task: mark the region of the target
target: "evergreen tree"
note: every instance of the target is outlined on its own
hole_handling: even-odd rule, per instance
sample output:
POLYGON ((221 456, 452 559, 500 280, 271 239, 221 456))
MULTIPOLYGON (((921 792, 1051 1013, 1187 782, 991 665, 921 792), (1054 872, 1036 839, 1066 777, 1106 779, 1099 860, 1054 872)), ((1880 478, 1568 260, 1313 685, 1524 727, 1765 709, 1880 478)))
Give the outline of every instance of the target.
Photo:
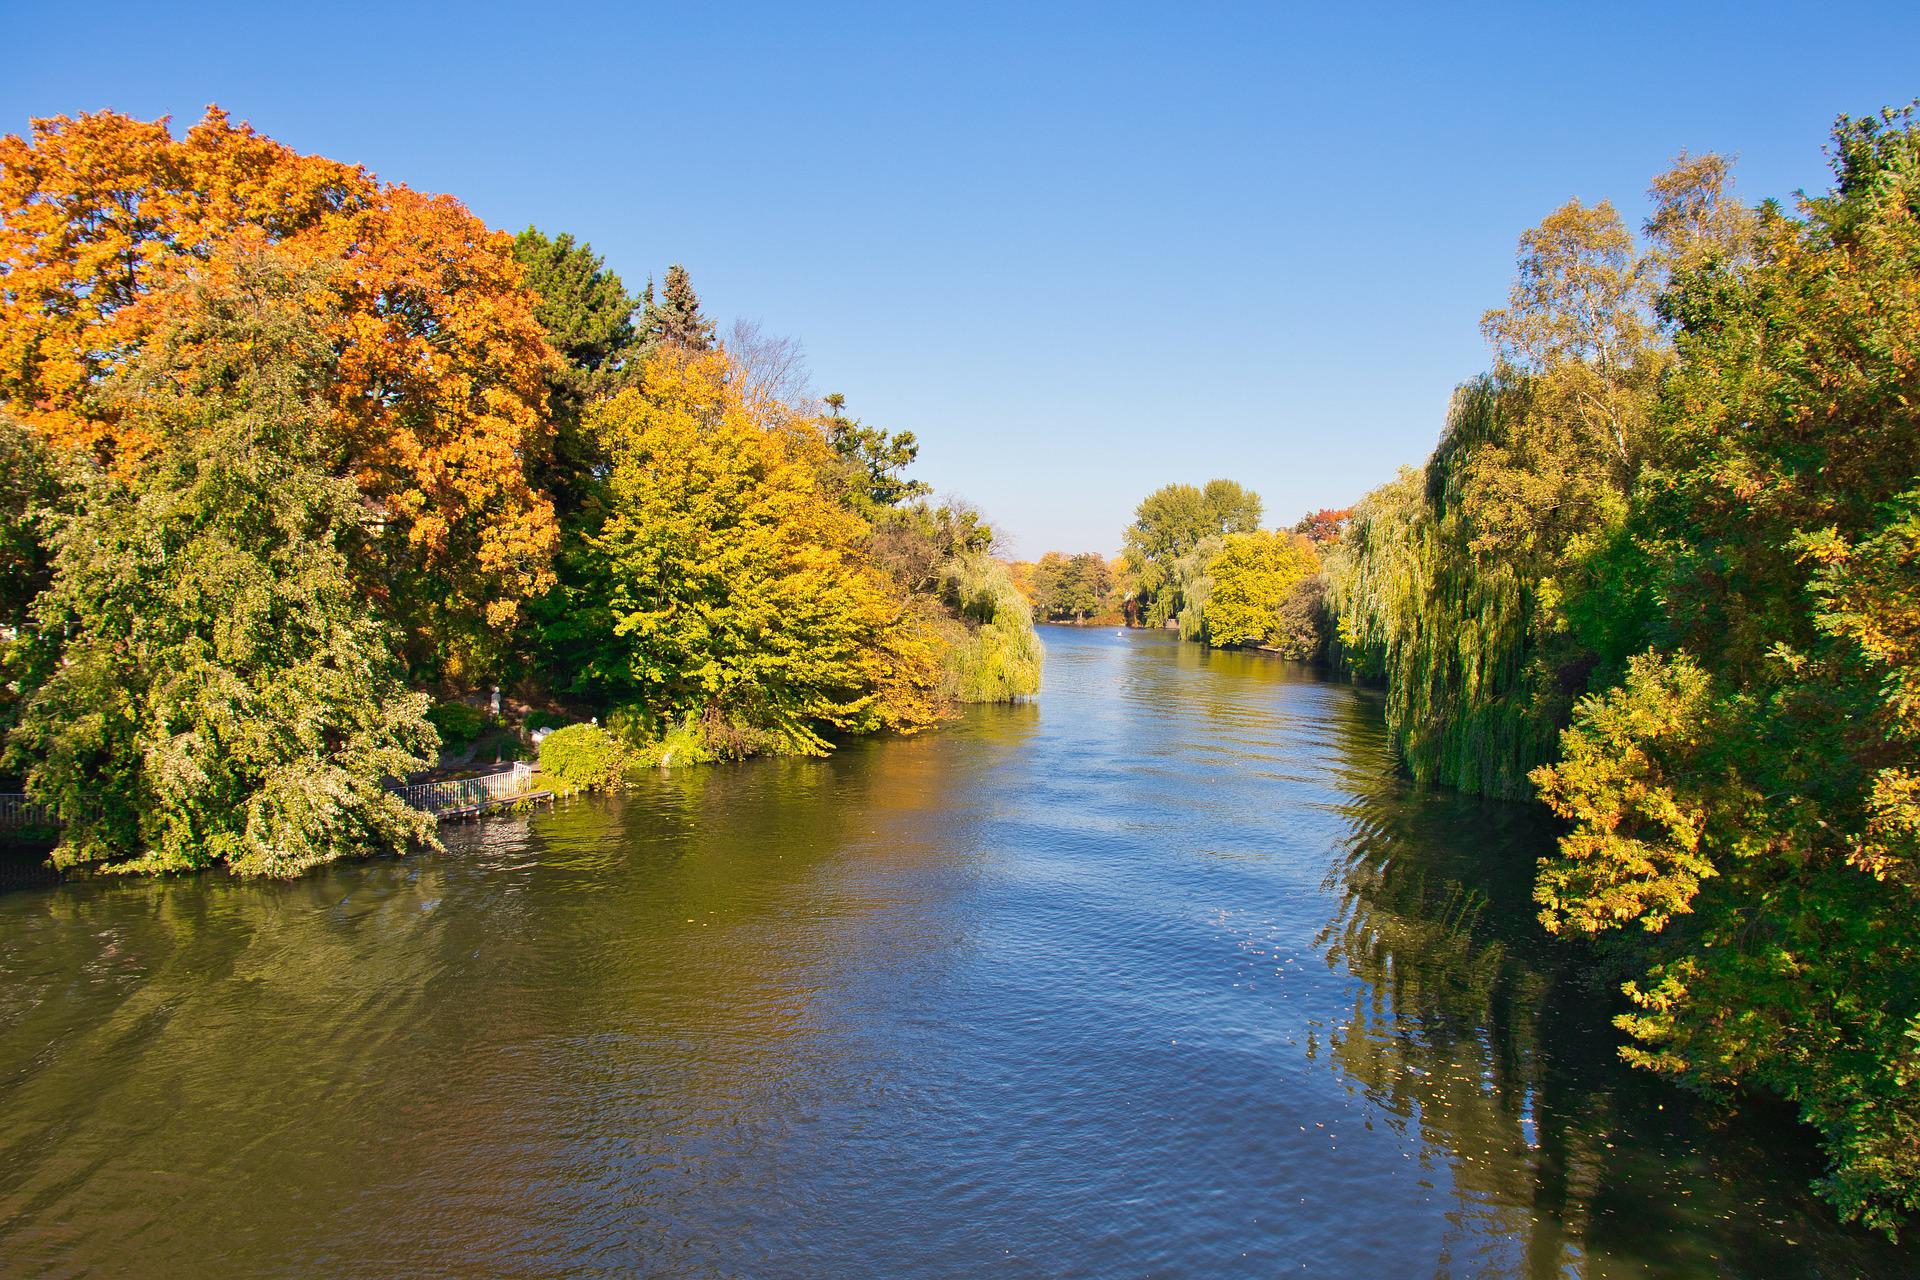
POLYGON ((590 247, 565 233, 551 239, 531 226, 515 238, 514 251, 525 272, 525 283, 537 297, 534 313, 562 361, 549 375, 549 405, 555 427, 551 455, 544 465, 534 469, 536 479, 552 498, 563 525, 586 498, 586 480, 605 465, 581 426, 587 403, 633 382, 641 365, 642 345, 634 320, 640 304, 590 247))
POLYGON ((845 464, 847 493, 854 506, 872 519, 879 509, 894 507, 905 501, 926 496, 932 489, 922 481, 905 479, 903 472, 917 458, 918 444, 912 432, 889 432, 882 428, 870 427, 845 414, 845 396, 833 392, 824 398, 828 413, 820 419, 823 434, 836 455, 845 464))
POLYGON ((715 344, 715 324, 703 314, 686 269, 679 263, 667 268, 662 293, 656 301, 651 279, 642 297, 641 331, 644 343, 650 349, 664 346, 699 352, 711 351, 715 344))

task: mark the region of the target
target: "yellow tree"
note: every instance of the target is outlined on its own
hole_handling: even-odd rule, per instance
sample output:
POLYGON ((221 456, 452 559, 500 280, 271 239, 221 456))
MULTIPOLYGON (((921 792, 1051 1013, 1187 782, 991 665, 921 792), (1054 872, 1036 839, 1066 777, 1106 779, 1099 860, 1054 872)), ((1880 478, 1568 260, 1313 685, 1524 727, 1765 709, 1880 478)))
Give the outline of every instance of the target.
POLYGON ((1206 640, 1212 646, 1260 643, 1279 628, 1281 607, 1300 582, 1320 570, 1319 557, 1303 535, 1274 531, 1229 534, 1209 571, 1213 585, 1205 606, 1206 640))
POLYGON ((638 703, 650 720, 696 724, 707 749, 717 754, 825 750, 827 732, 920 727, 932 719, 938 658, 934 633, 897 599, 864 554, 868 523, 826 490, 826 445, 815 433, 790 430, 780 415, 768 421, 721 354, 664 348, 648 359, 641 390, 626 390, 590 410, 587 426, 612 464, 603 499, 606 517, 585 539, 581 561, 569 570, 568 635, 593 690, 614 701, 638 703))

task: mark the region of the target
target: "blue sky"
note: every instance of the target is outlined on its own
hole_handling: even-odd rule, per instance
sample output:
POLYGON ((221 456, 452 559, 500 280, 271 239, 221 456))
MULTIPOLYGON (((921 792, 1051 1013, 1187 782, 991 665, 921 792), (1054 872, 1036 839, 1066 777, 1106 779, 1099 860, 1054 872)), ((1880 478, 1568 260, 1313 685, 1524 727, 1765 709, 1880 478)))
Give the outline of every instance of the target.
POLYGON ((189 124, 210 101, 295 147, 365 164, 385 178, 457 195, 493 226, 574 231, 636 286, 671 261, 685 262, 712 315, 749 317, 805 343, 817 391, 842 390, 859 417, 920 436, 921 476, 986 508, 1017 551, 1115 549, 1135 502, 1160 483, 1231 475, 1265 494, 1272 523, 1355 498, 1431 448, 1451 387, 1486 363, 1477 317, 1504 297, 1517 234, 1567 197, 1612 198, 1637 222, 1647 179, 1681 148, 1738 153, 1742 191, 1757 198, 1825 184, 1822 143, 1832 119, 1920 95, 1920 6, 1433 6, 1128 5, 602 6, 371 5, 82 7, 0 0, 13 55, 0 85, 0 132, 20 132, 32 116, 109 108, 189 124))

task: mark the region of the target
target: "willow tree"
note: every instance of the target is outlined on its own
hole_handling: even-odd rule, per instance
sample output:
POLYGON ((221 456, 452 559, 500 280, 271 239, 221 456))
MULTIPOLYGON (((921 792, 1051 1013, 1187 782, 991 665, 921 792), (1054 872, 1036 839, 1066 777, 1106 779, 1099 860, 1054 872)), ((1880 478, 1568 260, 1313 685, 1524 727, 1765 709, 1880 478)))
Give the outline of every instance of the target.
POLYGON ((1713 246, 1735 244, 1739 220, 1728 211, 1725 163, 1710 157, 1682 160, 1653 184, 1654 216, 1638 244, 1611 205, 1569 202, 1522 236, 1509 303, 1482 318, 1496 367, 1456 391, 1441 440, 1418 482, 1404 478, 1364 503, 1330 569, 1332 599, 1349 661, 1387 682, 1389 724, 1414 777, 1496 795, 1526 794, 1528 771, 1550 758, 1559 731, 1596 672, 1607 677, 1642 639, 1642 614, 1616 606, 1639 587, 1624 568, 1637 562, 1626 528, 1632 489, 1658 442, 1655 405, 1673 360, 1670 326, 1655 301, 1675 264, 1715 257, 1713 246))

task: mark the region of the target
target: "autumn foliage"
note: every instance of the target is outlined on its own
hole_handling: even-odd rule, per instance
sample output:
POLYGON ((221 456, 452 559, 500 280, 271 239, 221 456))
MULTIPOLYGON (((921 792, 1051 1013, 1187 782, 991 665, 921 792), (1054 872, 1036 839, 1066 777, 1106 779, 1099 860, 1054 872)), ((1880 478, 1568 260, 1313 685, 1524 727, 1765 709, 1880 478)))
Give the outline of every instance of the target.
POLYGON ((507 236, 489 230, 456 200, 381 183, 361 167, 299 153, 210 108, 201 122, 176 139, 165 120, 144 122, 111 112, 35 121, 29 138, 0 137, 0 407, 55 446, 83 448, 121 472, 135 471, 164 444, 134 426, 105 392, 109 377, 138 353, 189 276, 219 276, 240 246, 273 245, 294 260, 329 266, 324 304, 338 356, 325 451, 351 475, 383 522, 382 556, 359 566, 365 585, 410 627, 418 645, 434 643, 453 661, 494 649, 525 598, 547 585, 555 535, 550 504, 527 480, 527 464, 547 448, 546 377, 552 359, 507 236))

